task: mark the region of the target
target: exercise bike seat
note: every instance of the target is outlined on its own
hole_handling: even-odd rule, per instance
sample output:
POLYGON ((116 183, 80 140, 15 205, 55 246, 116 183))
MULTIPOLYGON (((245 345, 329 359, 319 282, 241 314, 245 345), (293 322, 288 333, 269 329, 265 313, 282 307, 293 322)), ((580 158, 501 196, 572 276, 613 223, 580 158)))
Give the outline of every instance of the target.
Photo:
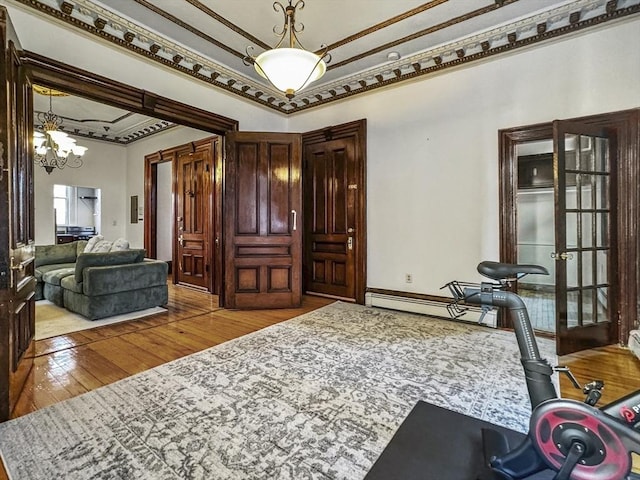
POLYGON ((478 265, 477 269, 480 274, 493 280, 516 280, 521 277, 528 274, 541 274, 548 275, 549 273, 545 267, 539 265, 527 264, 512 264, 489 261, 484 261, 479 264, 478 265))

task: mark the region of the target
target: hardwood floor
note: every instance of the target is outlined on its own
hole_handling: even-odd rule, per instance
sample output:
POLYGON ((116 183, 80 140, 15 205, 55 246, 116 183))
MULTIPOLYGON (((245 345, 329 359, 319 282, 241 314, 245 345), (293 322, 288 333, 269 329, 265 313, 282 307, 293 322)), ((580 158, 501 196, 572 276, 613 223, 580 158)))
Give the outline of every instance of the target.
MULTIPOLYGON (((220 309, 217 305, 218 297, 169 283, 168 312, 133 321, 96 328, 36 342, 34 366, 11 417, 18 417, 55 403, 81 394, 167 362, 283 321, 331 303, 332 300, 320 297, 304 296, 302 308, 293 309, 240 311, 220 309)), ((640 388, 640 362, 627 349, 611 346, 562 357, 560 363, 569 366, 581 384, 596 378, 604 380, 606 385, 601 404, 640 388)), ((572 387, 568 380, 561 377, 561 396, 582 400, 583 395, 572 387)), ((7 480, 6 474, 0 464, 0 480, 7 480)))

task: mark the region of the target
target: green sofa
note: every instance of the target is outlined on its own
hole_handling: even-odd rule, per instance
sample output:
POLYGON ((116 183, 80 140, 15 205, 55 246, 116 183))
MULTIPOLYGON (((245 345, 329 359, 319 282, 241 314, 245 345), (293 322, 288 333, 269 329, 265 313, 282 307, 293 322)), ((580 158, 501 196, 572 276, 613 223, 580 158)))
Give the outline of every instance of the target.
POLYGON ((167 276, 168 266, 166 262, 144 258, 146 253, 142 248, 100 253, 84 253, 85 241, 77 241, 66 244, 58 245, 36 246, 35 264, 36 288, 36 300, 46 299, 57 305, 84 316, 92 320, 166 304, 168 300, 167 276))

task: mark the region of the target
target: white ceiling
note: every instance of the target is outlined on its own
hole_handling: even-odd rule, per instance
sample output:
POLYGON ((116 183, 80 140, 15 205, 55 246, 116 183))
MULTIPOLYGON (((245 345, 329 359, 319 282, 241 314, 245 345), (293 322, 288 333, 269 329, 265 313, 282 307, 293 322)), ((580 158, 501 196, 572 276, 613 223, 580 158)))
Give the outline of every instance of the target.
MULTIPOLYGON (((640 13, 640 0, 306 0, 303 8, 298 8, 296 20, 305 27, 298 36, 305 48, 316 51, 326 44, 332 57, 326 75, 289 100, 243 62, 247 47, 252 46, 255 55, 275 45, 278 39, 272 29, 282 27, 284 16, 269 0, 13 0, 67 22, 71 28, 81 28, 101 39, 140 54, 149 61, 157 61, 218 88, 251 100, 265 107, 289 114, 378 88, 391 86, 445 69, 555 38, 640 13), (399 53, 399 60, 388 60, 391 53, 399 53)), ((138 115, 122 123, 121 136, 140 119, 138 115)), ((100 113, 111 119, 125 113, 111 108, 100 113)), ((69 113, 80 118, 81 113, 69 113)))
POLYGON ((77 136, 127 145, 127 144, 173 127, 172 123, 131 112, 76 96, 52 96, 50 104, 49 96, 38 93, 33 94, 35 128, 39 130, 42 123, 40 118, 42 114, 51 110, 60 120, 60 129, 77 136))

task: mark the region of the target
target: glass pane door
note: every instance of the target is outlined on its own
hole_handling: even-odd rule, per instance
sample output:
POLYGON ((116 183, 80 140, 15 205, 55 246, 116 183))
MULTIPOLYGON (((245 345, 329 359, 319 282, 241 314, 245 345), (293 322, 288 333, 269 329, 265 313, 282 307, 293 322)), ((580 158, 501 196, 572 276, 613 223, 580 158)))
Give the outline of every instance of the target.
POLYGON ((616 323, 611 306, 615 293, 610 282, 610 273, 616 262, 615 241, 611 240, 615 232, 612 208, 615 204, 613 194, 615 155, 615 139, 601 128, 566 122, 554 122, 554 143, 556 249, 553 256, 556 261, 556 322, 558 353, 563 354, 587 348, 609 344, 615 336, 616 323))

